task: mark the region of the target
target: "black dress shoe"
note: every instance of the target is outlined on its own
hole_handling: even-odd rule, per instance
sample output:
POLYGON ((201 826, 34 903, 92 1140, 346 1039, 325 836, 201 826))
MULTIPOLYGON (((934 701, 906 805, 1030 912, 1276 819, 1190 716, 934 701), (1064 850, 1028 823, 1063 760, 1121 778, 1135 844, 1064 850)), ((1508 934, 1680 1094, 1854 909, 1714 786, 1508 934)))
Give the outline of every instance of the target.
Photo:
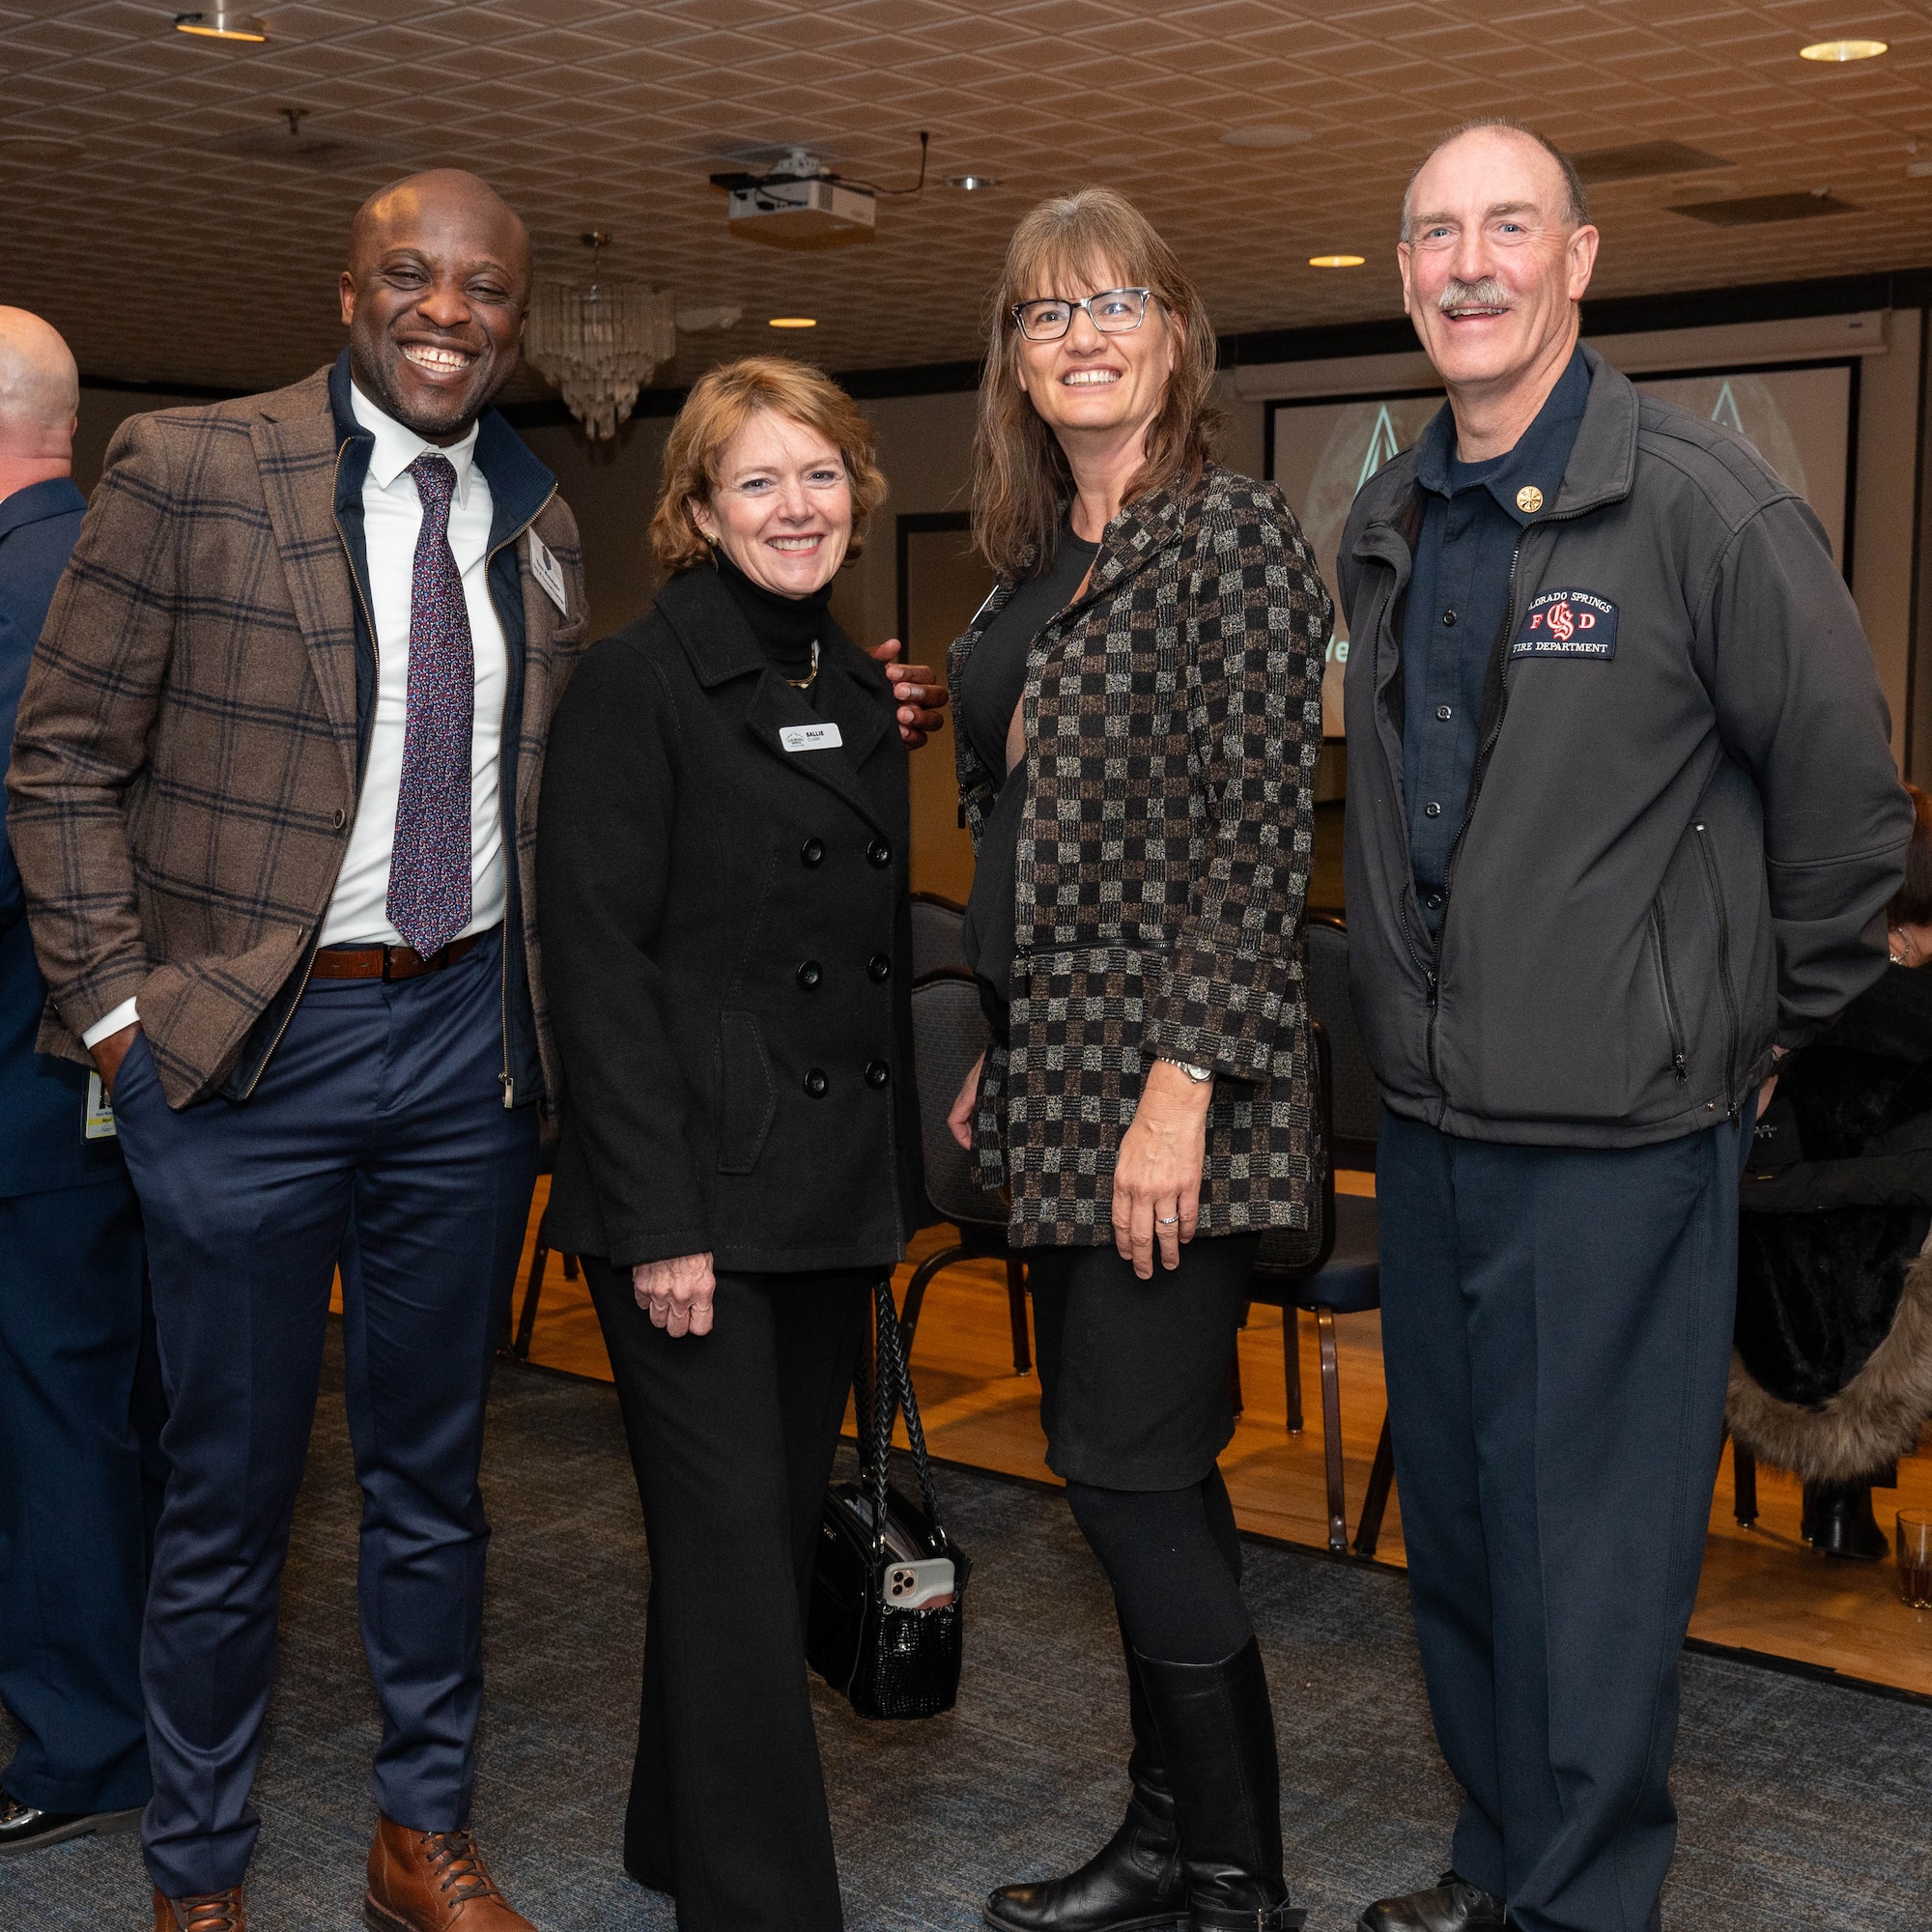
POLYGON ((136 1829, 142 1814, 142 1806, 121 1811, 73 1813, 43 1811, 24 1804, 0 1789, 0 1857, 22 1854, 90 1834, 108 1834, 136 1829))
POLYGON ((1366 1909, 1358 1920, 1359 1932, 1500 1932, 1510 1924, 1504 1900, 1464 1881, 1452 1871, 1443 1875, 1435 1888, 1378 1901, 1366 1909))

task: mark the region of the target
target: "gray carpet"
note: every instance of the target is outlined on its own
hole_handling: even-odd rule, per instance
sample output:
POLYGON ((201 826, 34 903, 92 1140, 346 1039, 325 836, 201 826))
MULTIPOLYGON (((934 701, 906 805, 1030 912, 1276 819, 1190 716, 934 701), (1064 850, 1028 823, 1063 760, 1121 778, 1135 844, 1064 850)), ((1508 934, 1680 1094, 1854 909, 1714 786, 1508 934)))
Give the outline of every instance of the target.
MULTIPOLYGON (((815 1687, 850 1924, 854 1932, 970 1926, 991 1883, 1065 1868, 1088 1854, 1119 1818, 1126 1741, 1117 1641, 1102 1582, 1057 1495, 1026 1485, 948 1470, 941 1485, 958 1539, 976 1557, 966 1681, 957 1712, 923 1725, 868 1725, 815 1687)), ((507 1369, 497 1379, 485 1481, 496 1532, 486 1632, 489 1677, 475 1825, 512 1899, 547 1932, 670 1927, 670 1907, 626 1881, 616 1856, 633 1736, 645 1577, 642 1530, 611 1390, 534 1370, 507 1369)), ((1681 1932, 1922 1932, 1932 1892, 1932 1711, 1714 1659, 1689 1659, 1676 1787, 1684 1825, 1664 1919, 1681 1932)), ((1432 1744, 1402 1577, 1250 1544, 1248 1595, 1264 1644, 1280 1719, 1290 1875, 1313 1932, 1339 1932, 1378 1892, 1430 1881, 1442 1861, 1456 1796, 1432 1744)), ((339 1356, 335 1344, 285 1588, 281 1676, 257 1797, 265 1821, 250 1893, 258 1932, 355 1927, 371 1812, 366 1769, 378 1722, 357 1643, 353 1584, 357 1504, 341 1419, 339 1356)), ((88 1840, 0 1864, 0 1923, 43 1932, 141 1925, 147 1889, 132 1839, 88 1840)))

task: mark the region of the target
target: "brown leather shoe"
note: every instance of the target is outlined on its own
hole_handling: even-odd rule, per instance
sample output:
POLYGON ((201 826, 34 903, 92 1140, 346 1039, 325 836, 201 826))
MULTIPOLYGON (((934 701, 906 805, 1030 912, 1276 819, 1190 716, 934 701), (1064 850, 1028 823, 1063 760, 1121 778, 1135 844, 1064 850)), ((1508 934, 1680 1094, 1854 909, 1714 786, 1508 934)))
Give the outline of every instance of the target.
POLYGON ((534 1926, 511 1908, 490 1874, 469 1831, 427 1833, 406 1829, 381 1814, 368 1858, 369 1888, 364 1902, 364 1922, 375 1932, 535 1932, 534 1926))
POLYGON ((218 1892, 168 1899, 157 1887, 154 1889, 155 1932, 246 1932, 246 1916, 242 1886, 237 1886, 218 1892))

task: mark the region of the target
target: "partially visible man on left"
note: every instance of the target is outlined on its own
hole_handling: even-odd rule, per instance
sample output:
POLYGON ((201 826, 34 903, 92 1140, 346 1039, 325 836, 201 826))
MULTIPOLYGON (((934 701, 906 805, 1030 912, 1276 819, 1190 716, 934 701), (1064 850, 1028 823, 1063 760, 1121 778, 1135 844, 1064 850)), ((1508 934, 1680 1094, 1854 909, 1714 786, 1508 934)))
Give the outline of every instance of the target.
MULTIPOLYGON (((151 1792, 137 1662, 151 1524, 158 1504, 159 1381, 145 1307, 146 1280, 139 1212, 111 1125, 82 1066, 38 1052, 35 1038, 45 1002, 0 797, 0 1696, 17 1730, 15 1754, 0 1775, 0 1856, 23 1853, 93 1833, 131 1829, 151 1792)), ((80 527, 87 502, 70 475, 78 393, 75 361, 56 329, 27 310, 0 307, 0 748, 12 742, 15 708, 49 604, 80 527)))
POLYGON ((142 1824, 157 1932, 244 1932, 243 1880, 260 1826, 249 1801, 273 1671, 277 1593, 321 1373, 331 1279, 341 1270, 349 1427, 363 1495, 359 1585, 363 1641, 383 1711, 364 1918, 383 1932, 530 1932, 493 1880, 470 1832, 486 1525, 478 1481, 485 1397, 534 1182, 543 1099, 557 1087, 535 937, 532 868, 545 731, 584 639, 578 530, 550 475, 489 404, 517 366, 531 270, 520 218, 476 176, 441 169, 376 193, 355 217, 339 294, 351 343, 334 365, 274 394, 134 418, 118 433, 21 696, 10 781, 13 838, 51 1006, 42 1047, 96 1065, 106 1082, 145 1221, 168 1417, 166 1483, 141 1652, 155 1793, 142 1824))

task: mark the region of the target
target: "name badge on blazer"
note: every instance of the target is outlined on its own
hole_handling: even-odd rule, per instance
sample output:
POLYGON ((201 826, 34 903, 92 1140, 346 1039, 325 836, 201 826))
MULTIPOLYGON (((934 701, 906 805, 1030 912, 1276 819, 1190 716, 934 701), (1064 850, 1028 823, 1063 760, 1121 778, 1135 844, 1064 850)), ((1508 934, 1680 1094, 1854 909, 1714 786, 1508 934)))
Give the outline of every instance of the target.
POLYGON ((1617 635, 1618 607, 1613 602, 1587 591, 1573 588, 1545 590, 1532 600, 1520 620, 1511 645, 1511 657, 1545 656, 1606 661, 1614 657, 1617 635))
POLYGON ((838 724, 828 723, 781 727, 780 733, 781 743, 788 753, 842 747, 842 737, 838 724))
POLYGON ((567 592, 564 576, 559 561, 532 529, 529 535, 529 558, 532 575, 561 614, 568 615, 567 592))

